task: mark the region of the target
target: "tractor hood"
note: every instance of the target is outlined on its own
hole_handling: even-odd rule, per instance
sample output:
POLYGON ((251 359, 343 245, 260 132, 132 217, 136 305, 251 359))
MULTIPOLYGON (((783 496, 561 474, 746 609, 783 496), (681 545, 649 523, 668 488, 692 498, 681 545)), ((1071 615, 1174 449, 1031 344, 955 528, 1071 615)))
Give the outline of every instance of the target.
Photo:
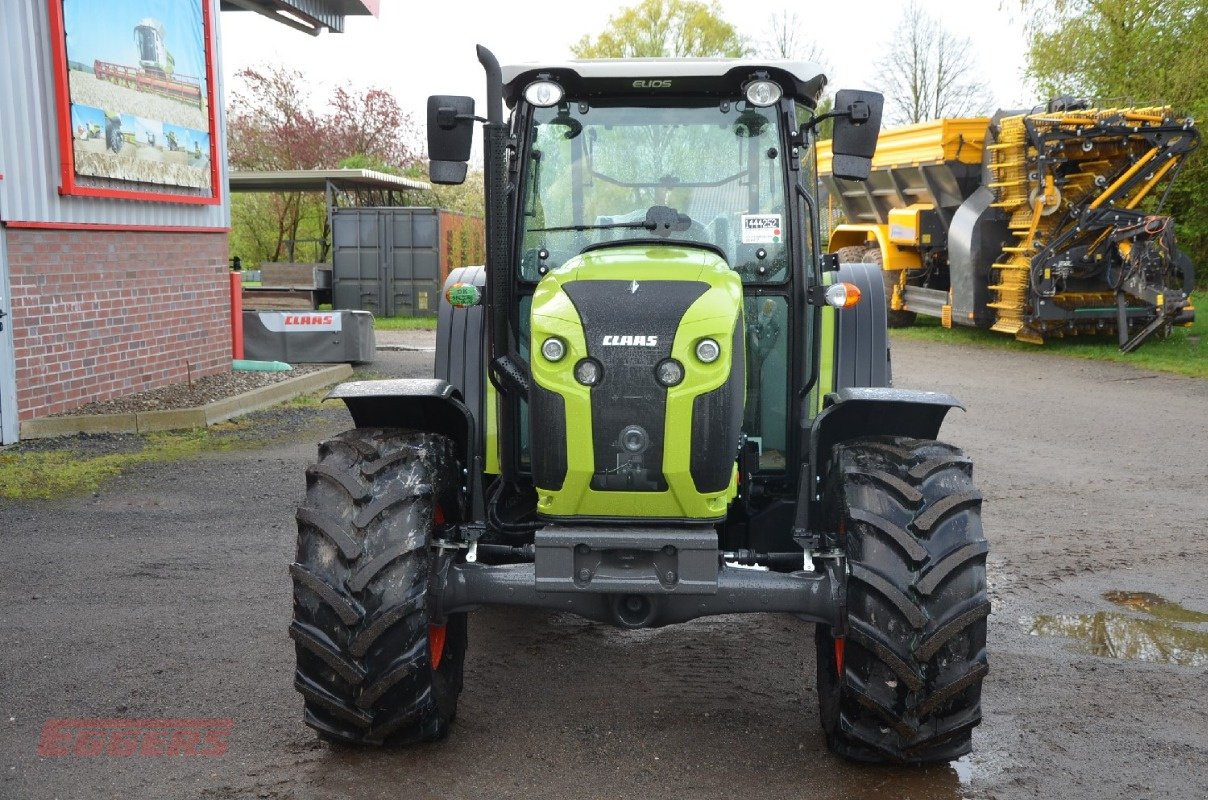
POLYGON ((533 474, 538 490, 538 511, 552 517, 611 517, 626 509, 639 517, 716 518, 723 516, 732 492, 745 385, 741 281, 721 257, 706 248, 638 243, 590 249, 544 277, 533 296, 531 324, 533 474), (721 353, 708 363, 698 356, 697 347, 705 338, 715 341, 721 353), (576 373, 582 362, 591 362, 598 379, 586 385, 576 373), (659 377, 660 365, 678 364, 681 379, 669 382, 659 377), (552 336, 562 343, 552 360, 542 347, 552 336), (565 419, 564 431, 548 423, 565 419), (617 492, 632 496, 620 503, 617 492))

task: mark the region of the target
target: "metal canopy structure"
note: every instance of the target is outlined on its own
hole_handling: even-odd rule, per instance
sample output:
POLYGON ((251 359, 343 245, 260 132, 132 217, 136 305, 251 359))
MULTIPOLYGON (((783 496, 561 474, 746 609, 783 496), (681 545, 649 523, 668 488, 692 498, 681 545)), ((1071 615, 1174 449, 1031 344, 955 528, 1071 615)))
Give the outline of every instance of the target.
POLYGON ((323 170, 252 171, 230 171, 228 183, 231 193, 250 192, 325 192, 327 199, 328 214, 336 206, 341 195, 355 198, 355 205, 401 206, 397 194, 410 191, 426 191, 432 188, 430 183, 367 169, 329 169, 323 170))
MULTIPOLYGON (((342 206, 362 206, 386 207, 409 205, 403 201, 407 193, 427 191, 432 188, 431 183, 368 169, 327 169, 323 170, 249 171, 231 170, 227 176, 230 194, 244 193, 305 192, 324 193, 326 200, 326 219, 329 226, 336 208, 342 206)), ((327 228, 322 237, 324 259, 327 251, 327 228)), ((291 261, 293 252, 291 243, 291 261)))
POLYGON ((431 190, 431 185, 426 182, 368 169, 328 169, 324 170, 247 171, 232 170, 229 175, 229 184, 232 192, 267 192, 324 191, 329 187, 342 191, 379 190, 392 191, 415 190, 431 190))
POLYGON ((324 28, 336 33, 343 33, 345 16, 378 16, 380 0, 221 0, 220 9, 224 11, 251 11, 311 35, 318 35, 324 28))

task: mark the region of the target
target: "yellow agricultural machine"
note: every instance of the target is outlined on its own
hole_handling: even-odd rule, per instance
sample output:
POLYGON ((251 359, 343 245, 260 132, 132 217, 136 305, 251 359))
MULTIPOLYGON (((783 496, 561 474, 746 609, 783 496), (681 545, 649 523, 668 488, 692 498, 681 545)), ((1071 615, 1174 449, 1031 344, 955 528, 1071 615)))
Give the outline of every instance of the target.
POLYGON ((1096 108, 1063 98, 1033 112, 1001 111, 991 118, 944 119, 882 131, 868 182, 845 181, 832 175, 829 142, 819 149, 819 174, 833 219, 841 215, 844 222, 832 226, 828 248, 844 262, 873 262, 882 264, 891 328, 913 324, 917 314, 940 317, 944 326, 958 325, 992 329, 1038 345, 1052 337, 1116 332, 1122 352, 1134 350, 1149 338, 1193 321, 1194 264, 1175 244, 1173 219, 1160 213, 1165 197, 1185 158, 1200 144, 1192 119, 1179 116, 1170 107, 1096 108))

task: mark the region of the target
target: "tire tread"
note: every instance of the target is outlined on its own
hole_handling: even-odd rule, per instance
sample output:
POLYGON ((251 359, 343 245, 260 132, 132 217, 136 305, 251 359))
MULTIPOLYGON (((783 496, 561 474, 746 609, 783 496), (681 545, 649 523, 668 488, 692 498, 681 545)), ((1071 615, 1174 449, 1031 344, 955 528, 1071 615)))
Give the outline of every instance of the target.
POLYGON ((980 721, 980 687, 989 670, 985 647, 986 620, 991 610, 985 579, 986 542, 981 533, 980 511, 982 496, 972 485, 972 465, 959 449, 939 442, 898 437, 867 437, 835 446, 823 503, 826 529, 843 531, 839 544, 848 555, 847 626, 842 675, 837 672, 830 629, 820 627, 817 633, 818 694, 823 725, 831 750, 862 762, 927 763, 955 759, 971 750, 971 731, 980 721))

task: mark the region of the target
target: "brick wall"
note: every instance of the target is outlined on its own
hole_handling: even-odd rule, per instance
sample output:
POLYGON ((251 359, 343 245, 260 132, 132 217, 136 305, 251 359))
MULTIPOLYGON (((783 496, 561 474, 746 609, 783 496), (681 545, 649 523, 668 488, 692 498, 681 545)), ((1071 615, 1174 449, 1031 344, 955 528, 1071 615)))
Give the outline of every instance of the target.
POLYGON ((230 368, 231 344, 226 234, 34 230, 10 228, 7 232, 19 419, 25 420, 73 409, 91 401, 108 399, 186 380, 190 369, 194 379, 230 368))

